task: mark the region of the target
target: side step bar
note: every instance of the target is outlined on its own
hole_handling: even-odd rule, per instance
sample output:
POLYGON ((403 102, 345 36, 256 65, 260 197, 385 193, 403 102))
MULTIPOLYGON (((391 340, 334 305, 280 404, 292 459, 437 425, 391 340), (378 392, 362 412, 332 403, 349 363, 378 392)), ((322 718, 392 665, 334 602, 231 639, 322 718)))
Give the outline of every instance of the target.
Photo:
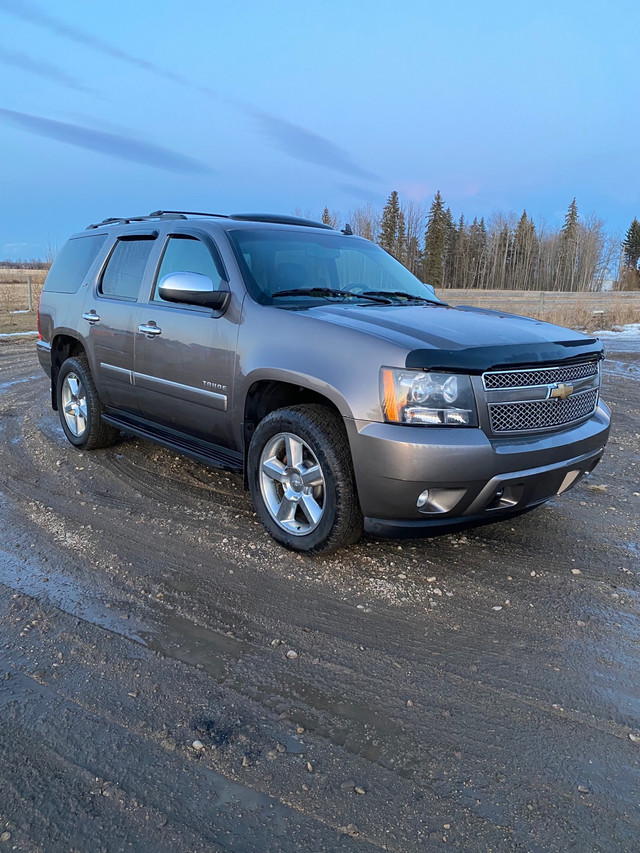
POLYGON ((163 429, 154 424, 136 419, 131 419, 109 412, 102 415, 103 420, 120 430, 147 439, 192 458, 207 465, 229 471, 242 473, 244 468, 242 454, 227 448, 194 439, 176 431, 168 429, 163 429))

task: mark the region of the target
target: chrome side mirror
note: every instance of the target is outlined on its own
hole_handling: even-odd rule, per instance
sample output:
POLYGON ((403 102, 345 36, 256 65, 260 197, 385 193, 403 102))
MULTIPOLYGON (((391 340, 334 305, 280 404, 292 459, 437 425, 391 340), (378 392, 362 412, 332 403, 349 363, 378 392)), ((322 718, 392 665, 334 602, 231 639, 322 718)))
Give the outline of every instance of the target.
POLYGON ((214 290, 213 282, 209 277, 202 274, 191 272, 175 272, 162 277, 158 287, 158 294, 165 301, 208 307, 220 311, 227 307, 230 296, 229 290, 214 290))

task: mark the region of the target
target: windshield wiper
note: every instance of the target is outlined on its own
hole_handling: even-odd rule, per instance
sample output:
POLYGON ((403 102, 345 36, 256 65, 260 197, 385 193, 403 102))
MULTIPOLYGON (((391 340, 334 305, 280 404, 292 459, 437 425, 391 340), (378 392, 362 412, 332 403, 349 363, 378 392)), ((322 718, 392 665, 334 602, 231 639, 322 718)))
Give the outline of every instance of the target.
POLYGON ((422 304, 439 304, 430 299, 401 291, 366 291, 361 295, 373 297, 380 297, 385 296, 391 301, 393 297, 412 302, 418 302, 422 304))
POLYGON ((298 296, 325 297, 329 298, 333 297, 337 297, 345 299, 364 299, 380 303, 391 304, 392 300, 387 297, 383 292, 378 293, 372 292, 359 294, 332 288, 322 287, 317 287, 313 288, 282 290, 271 294, 272 298, 291 296, 298 296))

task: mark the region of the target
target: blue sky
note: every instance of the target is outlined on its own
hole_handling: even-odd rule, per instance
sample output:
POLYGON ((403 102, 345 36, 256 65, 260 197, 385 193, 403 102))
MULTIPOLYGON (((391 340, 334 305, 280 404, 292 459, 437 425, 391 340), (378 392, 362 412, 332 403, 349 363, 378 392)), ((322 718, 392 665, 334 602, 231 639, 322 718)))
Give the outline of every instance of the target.
POLYGON ((612 232, 624 232, 634 216, 640 216, 640 76, 637 71, 640 6, 637 1, 459 0, 455 3, 408 0, 328 0, 315 4, 285 0, 244 0, 240 3, 193 0, 187 4, 158 0, 111 0, 106 4, 74 0, 0 0, 0 150, 2 157, 2 203, 0 207, 0 257, 36 257, 61 244, 69 234, 107 216, 141 214, 161 207, 225 212, 301 210, 319 216, 325 204, 343 214, 366 202, 381 206, 393 188, 404 198, 429 203, 438 188, 457 217, 523 210, 555 226, 575 195, 581 214, 597 213, 612 232))

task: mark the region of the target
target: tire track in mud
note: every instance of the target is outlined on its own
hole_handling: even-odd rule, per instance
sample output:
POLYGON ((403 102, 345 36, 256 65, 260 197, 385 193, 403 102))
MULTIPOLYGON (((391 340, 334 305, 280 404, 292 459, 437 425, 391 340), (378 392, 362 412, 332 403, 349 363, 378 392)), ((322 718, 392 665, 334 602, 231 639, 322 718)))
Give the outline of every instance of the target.
MULTIPOLYGON (((8 548, 30 571, 34 555, 77 584, 78 596, 93 590, 137 636, 135 655, 125 629, 106 642, 110 622, 90 618, 68 634, 81 634, 84 662, 60 694, 128 733, 146 721, 154 744, 161 741, 165 724, 185 750, 185 732, 207 693, 218 697, 206 707, 234 706, 271 734, 269 744, 241 726, 243 741, 205 757, 226 778, 250 778, 250 785, 335 828, 357 825, 359 843, 412 851, 419 839, 471 849, 563 849, 590 840, 586 827, 596 809, 604 840, 616 837, 622 850, 638 832, 630 793, 636 758, 628 735, 638 727, 638 694, 620 684, 621 666, 631 685, 640 681, 637 647, 637 557, 617 540, 637 529, 637 510, 625 506, 615 479, 629 459, 638 397, 622 395, 619 410, 626 430, 599 477, 608 484, 606 492, 592 492, 584 485, 555 505, 512 523, 417 543, 363 542, 344 555, 317 561, 295 557, 272 543, 256 522, 239 478, 206 469, 138 439, 127 439, 105 451, 81 455, 66 443, 48 404, 46 379, 33 380, 35 361, 28 349, 0 364, 0 384, 23 378, 0 393, 2 489, 12 510, 8 548), (132 656, 179 688, 157 697, 157 722, 141 719, 136 703, 104 696, 104 679, 114 686, 132 656), (313 773, 295 758, 285 772, 267 754, 302 727, 313 773), (618 539, 593 526, 593 511, 610 515, 618 539), (368 795, 355 798, 340 785, 363 779, 368 795), (577 779, 589 776, 590 800, 577 792, 577 779), (299 653, 296 662, 285 659, 290 647, 299 653), (571 576, 571 566, 579 564, 582 576, 571 576)), ((14 642, 40 663, 47 655, 46 635, 41 648, 29 652, 32 634, 14 642)))

